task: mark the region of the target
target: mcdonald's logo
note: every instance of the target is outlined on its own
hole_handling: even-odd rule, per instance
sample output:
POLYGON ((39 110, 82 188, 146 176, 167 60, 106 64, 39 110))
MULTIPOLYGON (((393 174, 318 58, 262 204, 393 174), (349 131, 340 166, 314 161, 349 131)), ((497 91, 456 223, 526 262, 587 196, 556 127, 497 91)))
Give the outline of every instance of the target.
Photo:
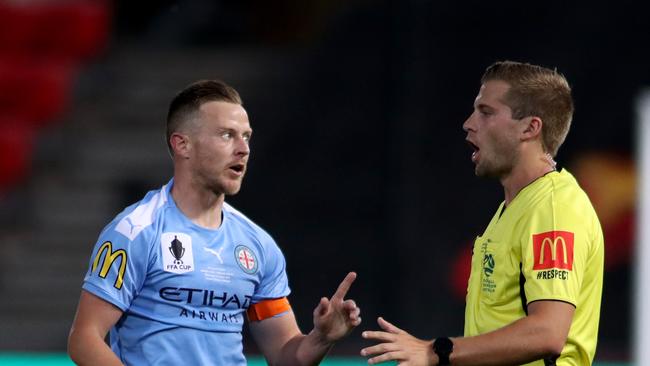
POLYGON ((127 255, 125 250, 121 249, 114 252, 112 250, 112 243, 109 241, 105 241, 100 247, 94 259, 91 272, 94 272, 98 267, 101 257, 105 253, 101 268, 99 272, 99 277, 106 278, 111 267, 116 260, 120 257, 120 265, 114 285, 117 290, 122 288, 127 261, 127 255))
POLYGON ((568 270, 572 270, 574 250, 574 233, 565 231, 552 231, 538 234, 533 234, 533 243, 534 259, 533 270, 542 270, 554 268, 568 270))

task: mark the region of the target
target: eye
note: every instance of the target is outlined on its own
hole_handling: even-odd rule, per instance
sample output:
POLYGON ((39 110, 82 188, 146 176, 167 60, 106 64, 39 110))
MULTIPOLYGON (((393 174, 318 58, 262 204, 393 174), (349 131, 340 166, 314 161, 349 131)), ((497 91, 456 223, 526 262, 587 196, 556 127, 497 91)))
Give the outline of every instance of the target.
POLYGON ((488 116, 492 114, 492 112, 484 109, 480 109, 479 112, 480 114, 484 116, 488 116))
POLYGON ((248 143, 249 141, 250 143, 251 135, 249 134, 244 134, 242 137, 244 141, 248 143))
POLYGON ((232 138, 232 133, 227 131, 221 133, 221 137, 225 140, 228 140, 232 138))

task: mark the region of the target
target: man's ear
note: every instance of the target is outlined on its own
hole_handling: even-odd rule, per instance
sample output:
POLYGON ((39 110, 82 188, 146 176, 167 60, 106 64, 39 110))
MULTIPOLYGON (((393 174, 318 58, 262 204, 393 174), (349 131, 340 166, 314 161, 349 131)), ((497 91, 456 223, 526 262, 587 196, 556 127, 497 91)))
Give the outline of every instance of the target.
POLYGON ((524 124, 522 125, 523 130, 521 136, 522 140, 530 140, 542 137, 541 136, 543 126, 543 122, 541 118, 536 116, 530 116, 523 119, 520 121, 524 124))
POLYGON ((191 149, 191 142, 188 135, 182 134, 178 132, 173 132, 170 137, 170 143, 175 156, 181 157, 186 159, 189 158, 189 152, 191 149))

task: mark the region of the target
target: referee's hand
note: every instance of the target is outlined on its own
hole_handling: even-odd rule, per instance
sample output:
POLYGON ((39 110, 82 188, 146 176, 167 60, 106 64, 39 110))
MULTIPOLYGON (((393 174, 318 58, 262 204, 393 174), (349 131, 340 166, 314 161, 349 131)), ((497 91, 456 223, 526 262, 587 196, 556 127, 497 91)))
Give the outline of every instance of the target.
POLYGON ((423 340, 417 338, 387 321, 380 316, 377 321, 382 330, 376 331, 365 331, 361 334, 363 338, 377 342, 377 344, 365 348, 361 350, 361 355, 368 358, 368 364, 375 364, 390 361, 396 361, 400 365, 416 366, 433 365, 437 365, 438 361, 437 357, 434 353, 432 347, 433 341, 423 340))

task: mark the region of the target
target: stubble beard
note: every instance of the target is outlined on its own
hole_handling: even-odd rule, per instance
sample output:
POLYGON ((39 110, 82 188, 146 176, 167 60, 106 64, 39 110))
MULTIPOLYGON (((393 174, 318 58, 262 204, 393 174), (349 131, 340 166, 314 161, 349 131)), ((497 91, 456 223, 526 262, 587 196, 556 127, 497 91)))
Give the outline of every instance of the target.
POLYGON ((496 163, 481 164, 477 165, 475 169, 475 175, 479 177, 490 178, 500 178, 509 174, 512 169, 508 166, 494 162, 496 163))
POLYGON ((243 180, 243 176, 237 179, 231 179, 222 175, 208 174, 202 173, 198 175, 203 183, 202 185, 216 196, 231 196, 236 194, 240 191, 243 180))
POLYGON ((220 177, 214 180, 213 185, 212 183, 211 190, 216 194, 222 194, 226 196, 232 196, 236 194, 240 191, 243 179, 243 175, 240 179, 231 179, 220 177))
POLYGON ((475 168, 475 175, 481 177, 502 179, 500 178, 507 176, 511 173, 516 161, 515 148, 504 142, 501 144, 497 144, 498 147, 491 156, 484 156, 482 160, 478 162, 475 168))

